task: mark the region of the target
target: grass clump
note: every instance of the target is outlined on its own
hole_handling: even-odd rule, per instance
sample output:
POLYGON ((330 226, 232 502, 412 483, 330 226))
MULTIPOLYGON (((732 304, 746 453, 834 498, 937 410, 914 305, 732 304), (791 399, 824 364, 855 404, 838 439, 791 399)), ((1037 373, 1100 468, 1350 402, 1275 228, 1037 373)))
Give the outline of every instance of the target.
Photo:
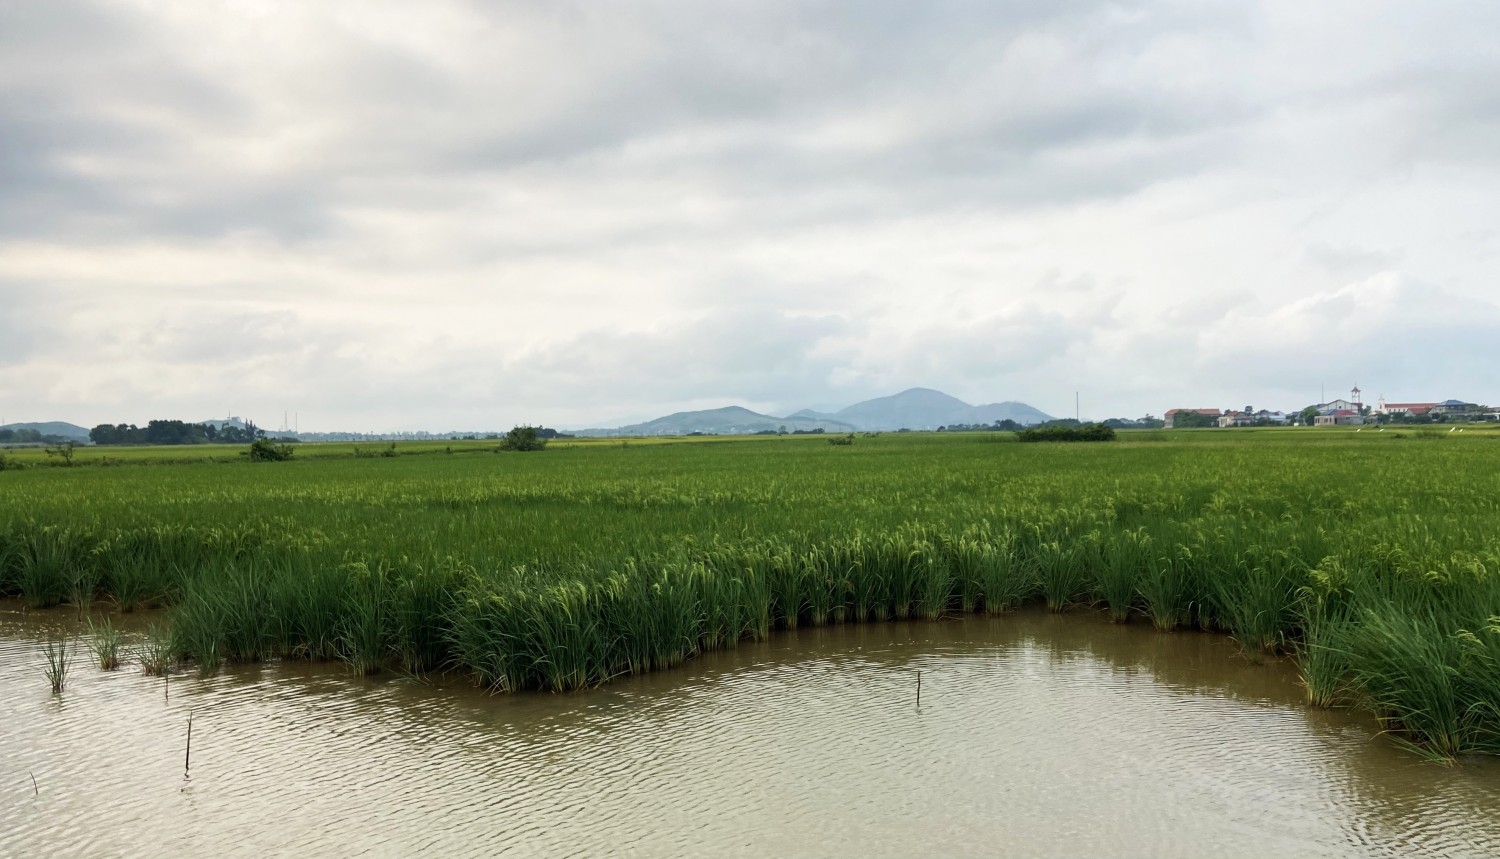
POLYGON ((120 668, 120 649, 122 634, 120 630, 107 621, 96 625, 91 618, 87 622, 90 635, 90 646, 95 657, 95 662, 101 670, 111 671, 120 668))
POLYGON ((148 676, 162 676, 169 673, 176 661, 178 649, 172 638, 170 630, 151 624, 137 652, 137 657, 142 667, 142 673, 148 676))
POLYGON ((74 649, 70 648, 67 639, 62 637, 51 637, 42 648, 46 662, 44 672, 53 694, 59 694, 64 690, 70 669, 74 649))

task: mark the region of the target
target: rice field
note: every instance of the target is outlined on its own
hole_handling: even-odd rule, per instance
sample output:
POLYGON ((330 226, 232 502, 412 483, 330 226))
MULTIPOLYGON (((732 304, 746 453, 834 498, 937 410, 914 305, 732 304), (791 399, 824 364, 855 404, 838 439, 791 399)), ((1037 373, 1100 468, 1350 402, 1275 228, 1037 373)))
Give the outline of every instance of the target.
POLYGON ((1118 442, 1087 445, 1016 444, 1007 434, 884 434, 841 447, 816 436, 648 443, 600 439, 554 445, 540 453, 495 453, 493 442, 397 444, 394 456, 354 457, 351 445, 303 445, 288 463, 249 463, 233 449, 80 450, 78 468, 32 466, 0 473, 0 591, 39 609, 109 599, 123 612, 165 605, 169 613, 141 650, 144 670, 272 659, 341 660, 352 671, 459 671, 492 690, 574 689, 657 669, 787 627, 1006 612, 1032 602, 1060 612, 1095 610, 1166 632, 1200 629, 1230 634, 1247 660, 1295 659, 1313 706, 1367 707, 1413 749, 1436 758, 1500 751, 1500 434, 1473 429, 1461 434, 1415 429, 1357 433, 1342 429, 1125 433, 1118 442))

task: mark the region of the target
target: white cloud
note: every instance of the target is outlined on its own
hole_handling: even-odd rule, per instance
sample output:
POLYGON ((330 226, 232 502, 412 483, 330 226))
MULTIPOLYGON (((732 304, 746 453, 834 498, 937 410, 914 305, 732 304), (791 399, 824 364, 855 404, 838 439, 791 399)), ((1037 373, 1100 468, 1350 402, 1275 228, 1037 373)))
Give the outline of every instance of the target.
POLYGON ((1065 412, 1076 389, 1099 414, 1136 414, 1191 403, 1297 405, 1317 382, 1500 400, 1477 355, 1500 329, 1491 299, 1500 243, 1500 60, 1489 41, 1500 11, 1455 2, 1150 2, 641 4, 423 2, 201 5, 183 2, 9 4, 0 9, 0 392, 8 419, 124 420, 300 410, 305 428, 500 427, 517 418, 571 424, 733 402, 789 412, 927 384, 973 400, 1021 399, 1065 412))

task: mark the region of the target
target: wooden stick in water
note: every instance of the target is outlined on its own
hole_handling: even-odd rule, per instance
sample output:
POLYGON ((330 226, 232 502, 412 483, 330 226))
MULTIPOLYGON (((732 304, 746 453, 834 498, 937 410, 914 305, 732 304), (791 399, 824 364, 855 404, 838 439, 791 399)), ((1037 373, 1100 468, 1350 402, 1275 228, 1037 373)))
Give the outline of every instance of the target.
POLYGON ((192 712, 190 709, 187 733, 187 739, 185 757, 185 775, 190 771, 191 740, 192 726, 192 712))
POLYGON ((919 669, 917 672, 917 688, 916 703, 918 707, 920 706, 921 686, 921 673, 919 669))

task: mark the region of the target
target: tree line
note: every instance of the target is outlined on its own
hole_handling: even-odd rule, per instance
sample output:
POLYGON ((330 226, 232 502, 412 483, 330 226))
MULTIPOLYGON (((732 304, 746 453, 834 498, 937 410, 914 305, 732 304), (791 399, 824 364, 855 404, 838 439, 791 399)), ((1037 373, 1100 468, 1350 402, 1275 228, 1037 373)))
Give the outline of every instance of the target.
POLYGON ((243 428, 230 425, 220 426, 212 424, 190 423, 179 420, 151 420, 144 428, 131 424, 101 424, 90 430, 90 440, 97 445, 172 445, 222 443, 249 443, 265 436, 265 432, 248 421, 243 428))
POLYGON ((39 430, 27 428, 17 429, 0 429, 0 444, 56 444, 69 440, 65 436, 50 434, 43 434, 39 430))

